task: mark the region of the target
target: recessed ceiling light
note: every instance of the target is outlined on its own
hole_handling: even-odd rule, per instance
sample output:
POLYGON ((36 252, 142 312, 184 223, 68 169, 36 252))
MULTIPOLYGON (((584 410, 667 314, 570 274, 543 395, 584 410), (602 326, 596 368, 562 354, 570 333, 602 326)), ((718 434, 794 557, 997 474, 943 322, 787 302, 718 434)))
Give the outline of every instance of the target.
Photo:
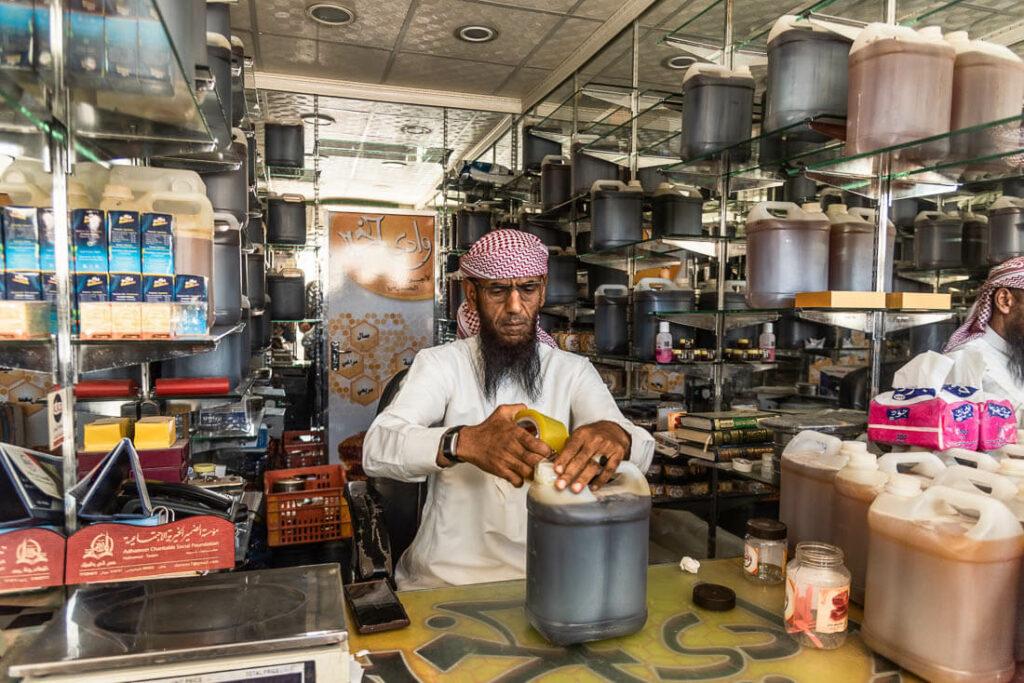
POLYGON ((409 135, 425 135, 431 133, 433 130, 425 126, 413 124, 408 124, 401 127, 402 132, 409 135))
POLYGON ((458 28, 455 32, 455 37, 460 40, 471 43, 485 43, 494 40, 498 35, 498 31, 491 27, 483 25, 467 25, 458 28))
POLYGON ((681 70, 686 69, 696 63, 696 58, 688 55, 677 55, 664 60, 663 65, 667 68, 675 70, 681 70))
POLYGON ((404 167, 407 165, 406 162, 398 160, 386 160, 382 162, 382 166, 393 167, 404 167))
POLYGON ((350 9, 334 3, 315 3, 307 8, 306 12, 311 19, 321 24, 329 26, 338 26, 350 24, 355 20, 355 13, 350 9))
POLYGON ((300 119, 308 123, 312 123, 318 120, 321 125, 330 125, 336 123, 336 120, 332 117, 325 114, 319 114, 311 112, 307 112, 300 115, 300 119))

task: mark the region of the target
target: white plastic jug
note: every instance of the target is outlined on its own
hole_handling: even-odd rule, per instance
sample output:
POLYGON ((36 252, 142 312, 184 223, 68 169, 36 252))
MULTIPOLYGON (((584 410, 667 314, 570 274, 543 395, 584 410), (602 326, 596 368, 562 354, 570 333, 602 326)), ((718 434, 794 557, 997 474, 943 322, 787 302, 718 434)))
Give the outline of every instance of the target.
POLYGON ((926 488, 932 485, 933 480, 946 469, 946 464, 934 453, 927 451, 911 451, 907 452, 894 452, 883 455, 877 461, 880 471, 887 473, 891 476, 898 473, 914 477, 920 482, 922 488, 926 488))
MULTIPOLYGON (((847 130, 846 153, 859 154, 949 132, 955 49, 942 39, 941 29, 927 26, 919 31, 906 27, 873 22, 859 33, 851 48, 849 59, 847 130)), ((924 159, 941 157, 948 149, 947 140, 941 140, 924 147, 902 151, 903 156, 924 159)))
POLYGON ((45 171, 42 162, 28 159, 17 159, 8 166, 0 177, 0 193, 9 195, 13 206, 44 208, 51 206, 52 181, 50 174, 45 171))
POLYGON ((978 469, 958 464, 952 464, 932 481, 934 486, 944 486, 957 489, 983 493, 1003 502, 1007 503, 1017 497, 1019 487, 1014 481, 996 472, 978 469))
POLYGON ((999 463, 997 459, 988 453, 973 451, 961 448, 953 448, 942 453, 942 458, 947 465, 959 464, 963 465, 972 466, 979 469, 995 472, 999 469, 999 463))
POLYGON ((1016 630, 1016 610, 1009 606, 1017 604, 1021 557, 1024 553, 1024 530, 1005 504, 984 494, 935 485, 919 495, 902 495, 890 489, 878 496, 869 511, 869 549, 866 598, 862 636, 871 649, 927 680, 970 682, 1010 681, 1014 673, 1014 641, 1016 630))
POLYGON ((792 202, 760 202, 751 209, 747 217, 747 303, 754 308, 775 308, 792 306, 797 292, 826 291, 829 284, 829 258, 830 224, 827 217, 819 211, 806 211, 792 202))
POLYGON ((889 479, 889 474, 880 470, 875 455, 866 451, 851 452, 846 466, 837 473, 834 480, 835 495, 834 500, 832 542, 844 550, 846 566, 851 574, 851 600, 863 605, 868 551, 867 544, 868 533, 867 520, 868 509, 874 500, 884 489, 889 479))
MULTIPOLYGON (((966 32, 954 32, 947 35, 945 40, 956 49, 952 94, 951 130, 955 131, 1021 115, 1021 103, 1024 98, 1024 61, 1006 46, 979 40, 970 40, 966 32)), ((953 148, 956 153, 974 156, 989 155, 1009 151, 1014 142, 1005 138, 1005 131, 994 129, 953 137, 953 148)))
POLYGON ((850 448, 843 443, 839 448, 822 450, 814 446, 806 448, 788 446, 781 459, 780 498, 780 519, 788 527, 787 543, 793 550, 799 542, 816 542, 833 543, 833 529, 834 491, 833 482, 838 471, 845 467, 850 457, 850 448))
POLYGON ((532 625, 552 643, 563 645, 610 638, 637 632, 647 619, 646 570, 649 540, 650 490, 644 474, 632 463, 624 462, 619 465, 615 479, 595 493, 586 488, 578 494, 554 488, 556 476, 551 463, 538 464, 527 498, 528 523, 527 532, 526 610, 532 625))

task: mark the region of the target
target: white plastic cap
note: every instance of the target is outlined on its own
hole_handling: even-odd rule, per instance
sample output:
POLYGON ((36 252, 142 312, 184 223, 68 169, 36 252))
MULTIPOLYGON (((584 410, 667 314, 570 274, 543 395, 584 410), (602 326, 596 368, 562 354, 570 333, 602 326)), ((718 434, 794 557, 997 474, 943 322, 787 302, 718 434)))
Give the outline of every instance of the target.
POLYGON ((769 322, 763 324, 762 328, 762 332, 765 333, 773 333, 773 323, 769 322))
POLYGON ((912 497, 919 494, 922 489, 921 481, 917 478, 913 476, 904 474, 895 473, 891 475, 886 487, 886 492, 895 495, 903 497, 912 497))
POLYGON ((875 455, 865 450, 861 451, 852 450, 848 452, 850 456, 846 467, 861 470, 877 470, 878 466, 877 459, 875 455))
POLYGON ((668 333, 670 332, 670 323, 666 321, 660 321, 659 324, 659 332, 668 333))

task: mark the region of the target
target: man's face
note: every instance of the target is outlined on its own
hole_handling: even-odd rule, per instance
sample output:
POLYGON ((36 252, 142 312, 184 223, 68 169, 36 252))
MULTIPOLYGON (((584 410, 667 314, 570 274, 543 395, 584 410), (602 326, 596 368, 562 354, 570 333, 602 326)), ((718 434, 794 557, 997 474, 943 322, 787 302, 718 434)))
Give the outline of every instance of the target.
POLYGON ((504 345, 513 346, 534 339, 536 335, 536 322, 539 311, 544 302, 546 277, 529 277, 524 278, 492 280, 474 279, 467 280, 464 286, 467 299, 476 309, 481 319, 482 324, 490 328, 504 345))

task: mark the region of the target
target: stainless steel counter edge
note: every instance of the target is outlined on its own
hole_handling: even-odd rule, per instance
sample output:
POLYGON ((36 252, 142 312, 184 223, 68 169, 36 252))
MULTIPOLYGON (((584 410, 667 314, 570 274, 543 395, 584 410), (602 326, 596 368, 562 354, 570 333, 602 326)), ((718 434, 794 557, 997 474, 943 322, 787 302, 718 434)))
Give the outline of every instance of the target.
POLYGON ((339 630, 308 634, 302 637, 285 638, 248 643, 202 647, 133 654, 129 653, 113 656, 42 663, 23 664, 13 663, 9 669, 9 675, 14 678, 36 677, 63 674, 96 672, 137 667, 161 665, 176 662, 189 662, 253 654, 262 654, 348 643, 348 631, 339 630))

